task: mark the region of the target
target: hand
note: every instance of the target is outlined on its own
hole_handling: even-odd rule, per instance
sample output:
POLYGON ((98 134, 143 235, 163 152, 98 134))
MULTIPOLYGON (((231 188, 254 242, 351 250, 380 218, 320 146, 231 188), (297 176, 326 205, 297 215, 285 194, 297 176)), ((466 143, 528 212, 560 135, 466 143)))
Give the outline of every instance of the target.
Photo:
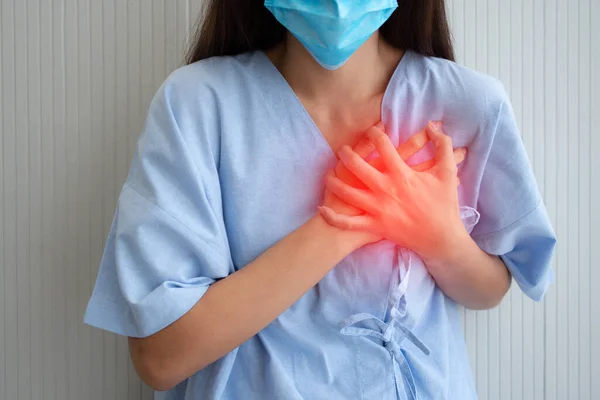
MULTIPOLYGON (((429 139, 426 132, 426 128, 413 135, 396 149, 401 158, 406 161, 421 150, 427 143, 429 139)), ((339 161, 335 168, 335 175, 347 184, 360 189, 367 189, 367 187, 353 174, 346 167, 343 162, 339 161)), ((371 140, 365 135, 354 148, 354 151, 364 159, 371 155, 375 148, 371 140)), ((426 171, 434 166, 434 160, 430 159, 412 167, 416 171, 426 171)), ((457 165, 463 162, 466 155, 466 148, 459 148, 454 150, 454 158, 457 165)), ((385 172, 385 165, 380 157, 367 162, 381 172, 385 172)), ((375 128, 385 132, 385 127, 381 121, 371 129, 375 128)), ((441 122, 436 121, 431 123, 441 129, 441 122)))
MULTIPOLYGON (((362 215, 363 211, 353 206, 338 199, 330 190, 326 189, 325 193, 324 206, 332 209, 338 213, 353 216, 362 215)), ((334 170, 327 171, 326 181, 332 176, 340 178, 348 184, 357 187, 364 187, 360 181, 347 169, 341 161, 338 162, 334 170)), ((370 155, 375 151, 375 147, 369 138, 365 134, 353 148, 353 151, 362 158, 364 159, 370 155)), ((385 128, 384 123, 380 122, 374 126, 385 133, 385 128)))
POLYGON ((430 123, 425 130, 426 137, 434 144, 436 153, 432 166, 424 171, 415 170, 407 165, 384 132, 376 128, 372 128, 366 133, 381 157, 381 169, 367 162, 348 146, 344 146, 339 153, 340 160, 344 165, 363 185, 367 189, 359 189, 348 184, 336 176, 328 175, 326 188, 341 200, 365 212, 363 215, 343 215, 326 206, 320 209, 323 216, 328 223, 339 228, 367 232, 390 240, 401 246, 415 251, 425 259, 438 258, 452 247, 453 243, 468 234, 460 218, 457 189, 458 184, 457 171, 450 137, 442 133, 435 124, 430 123))
MULTIPOLYGON (((363 215, 363 211, 341 200, 328 189, 326 187, 323 206, 343 215, 354 216, 363 215)), ((368 138, 364 137, 354 146, 353 151, 360 157, 365 158, 371 154, 375 149, 371 142, 368 138)), ((357 239, 361 246, 367 244, 376 242, 382 239, 381 235, 379 235, 367 232, 356 232, 362 235, 357 239)), ((340 170, 342 174, 346 174, 346 179, 351 178, 356 179, 343 165, 340 161, 338 163, 335 170, 328 170, 326 177, 326 181, 336 177, 336 172, 340 170)), ((384 128, 382 124, 380 128, 384 128)))

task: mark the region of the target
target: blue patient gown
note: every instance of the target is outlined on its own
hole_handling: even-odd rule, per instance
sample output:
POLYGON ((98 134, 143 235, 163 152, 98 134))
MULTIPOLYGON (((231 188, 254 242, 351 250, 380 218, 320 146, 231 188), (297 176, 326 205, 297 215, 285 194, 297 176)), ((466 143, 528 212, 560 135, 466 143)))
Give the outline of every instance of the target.
MULTIPOLYGON (((151 335, 177 320, 200 300, 211 284, 244 267, 277 242, 307 221, 322 201, 324 174, 337 163, 333 152, 291 89, 263 51, 208 59, 176 70, 164 83, 155 96, 126 182, 122 190, 95 286, 85 317, 85 323, 122 335, 140 337, 151 335)), ((375 399, 476 399, 458 308, 436 285, 419 256, 386 240, 364 247, 347 256, 316 285, 258 334, 170 391, 155 394, 160 399, 288 400, 375 399)), ((394 72, 382 102, 382 117, 395 146, 424 127, 429 120, 441 120, 455 147, 469 147, 466 161, 459 167, 461 216, 474 239, 485 252, 501 256, 521 289, 534 300, 540 300, 552 279, 551 263, 555 237, 522 144, 509 100, 499 81, 445 60, 426 57, 408 50, 394 72)), ((412 164, 430 158, 433 152, 427 148, 410 160, 412 164)))

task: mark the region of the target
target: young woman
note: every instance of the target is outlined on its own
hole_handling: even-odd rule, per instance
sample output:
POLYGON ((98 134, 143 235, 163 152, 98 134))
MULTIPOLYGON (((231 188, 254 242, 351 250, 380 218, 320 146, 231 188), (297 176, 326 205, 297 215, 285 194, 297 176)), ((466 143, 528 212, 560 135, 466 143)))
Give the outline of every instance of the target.
POLYGON ((85 318, 86 323, 129 337, 131 359, 142 379, 164 399, 476 399, 457 304, 479 309, 496 306, 508 290, 512 276, 527 295, 539 301, 553 277, 549 265, 556 241, 528 162, 507 96, 499 81, 455 64, 443 0, 266 0, 212 0, 189 54, 188 64, 171 74, 155 95, 129 175, 121 193, 96 284, 85 318))

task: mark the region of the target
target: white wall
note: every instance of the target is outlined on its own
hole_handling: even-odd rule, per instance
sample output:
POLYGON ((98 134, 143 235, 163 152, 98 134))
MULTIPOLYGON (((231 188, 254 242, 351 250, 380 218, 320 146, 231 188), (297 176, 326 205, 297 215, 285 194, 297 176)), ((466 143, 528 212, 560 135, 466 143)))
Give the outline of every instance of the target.
MULTIPOLYGON (((0 202, 0 400, 55 399, 151 399, 151 392, 139 382, 129 364, 125 339, 83 326, 82 317, 93 284, 118 193, 126 174, 151 96, 166 75, 180 63, 186 30, 193 21, 201 0, 0 0, 0 202)), ((600 246, 600 179, 591 177, 600 170, 600 133, 592 133, 592 126, 600 126, 600 26, 600 0, 451 0, 449 6, 460 62, 499 77, 509 90, 528 151, 560 240, 555 262, 556 280, 544 303, 535 304, 513 290, 498 310, 467 314, 464 322, 480 399, 600 399, 600 315, 592 304, 600 305, 600 270, 591 268, 600 260, 592 245, 600 246)))

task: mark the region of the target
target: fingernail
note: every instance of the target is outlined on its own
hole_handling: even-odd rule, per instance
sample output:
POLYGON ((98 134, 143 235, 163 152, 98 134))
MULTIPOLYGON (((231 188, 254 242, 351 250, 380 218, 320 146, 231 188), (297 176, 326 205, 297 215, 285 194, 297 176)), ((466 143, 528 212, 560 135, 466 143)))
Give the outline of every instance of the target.
POLYGON ((381 133, 377 131, 372 129, 369 129, 366 133, 366 137, 370 140, 372 141, 377 138, 380 134, 381 133))
POLYGON ((437 130, 438 128, 438 130, 442 128, 442 122, 440 121, 434 121, 431 123, 437 130))
POLYGON ((430 120, 429 124, 428 124, 431 129, 435 131, 439 131, 440 129, 440 128, 437 122, 431 121, 430 120))
POLYGON ((318 208, 320 213, 322 214, 320 215, 327 216, 328 212, 330 209, 324 206, 319 206, 318 208))
POLYGON ((351 148, 347 145, 343 145, 338 152, 338 156, 340 160, 347 159, 348 151, 351 151, 351 148))

